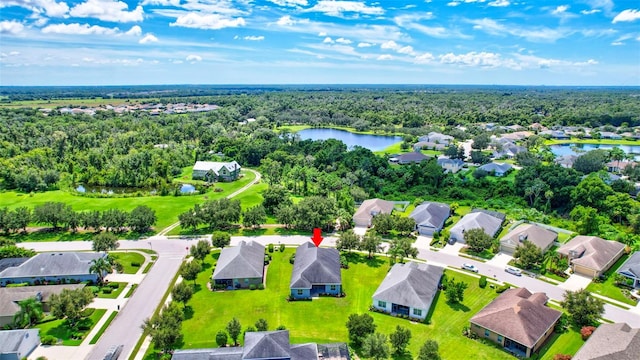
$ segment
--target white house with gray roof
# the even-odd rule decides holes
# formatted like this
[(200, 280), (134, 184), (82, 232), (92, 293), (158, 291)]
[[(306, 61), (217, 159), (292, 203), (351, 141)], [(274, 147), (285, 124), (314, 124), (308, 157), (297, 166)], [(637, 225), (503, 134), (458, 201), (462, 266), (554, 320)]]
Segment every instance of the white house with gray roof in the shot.
[(211, 182), (218, 181), (234, 181), (239, 177), (241, 166), (235, 161), (225, 162), (196, 161), (193, 167), (192, 179), (206, 180)]
[(31, 352), (40, 344), (39, 329), (23, 329), (19, 330), (6, 330), (0, 331), (0, 359), (5, 360), (17, 360), (26, 359)]
[(443, 274), (443, 268), (432, 265), (411, 262), (404, 264), (397, 263), (393, 266), (373, 295), (373, 307), (381, 311), (392, 314), (403, 315), (422, 320), (426, 318), (433, 301), (437, 293), (441, 278)]
[(435, 202), (423, 202), (414, 209), (409, 216), (411, 218), (416, 222), (416, 229), (420, 235), (433, 236), (434, 232), (441, 230), (445, 222), (450, 217), (450, 208), (447, 204)]
[(76, 282), (91, 281), (96, 282), (98, 278), (97, 274), (91, 273), (90, 269), (93, 260), (106, 256), (106, 253), (64, 252), (51, 252), (47, 253), (40, 253), (17, 266), (7, 268), (0, 273), (0, 286), (5, 286), (12, 283), (23, 283), (38, 284), (43, 283)]
[(452, 136), (436, 132), (430, 132), (430, 133), (424, 136), (419, 137), (418, 141), (424, 142), (428, 142), (445, 145), (448, 145), (454, 141), (454, 137)]
[(295, 344), (290, 344), (289, 330), (281, 330), (279, 331), (253, 332), (247, 332), (245, 335), (244, 347), (230, 347), (203, 349), (175, 350), (172, 356), (171, 360), (286, 360), (315, 360), (319, 359), (328, 360), (350, 360), (349, 350), (345, 343), (316, 344), (317, 343)]
[(504, 220), (496, 216), (491, 215), (487, 212), (477, 211), (476, 212), (472, 212), (466, 215), (455, 224), (450, 230), (450, 240), (464, 243), (464, 233), (469, 230), (479, 228), (492, 238), (497, 234)]
[(265, 248), (262, 244), (252, 241), (247, 242), (241, 241), (238, 246), (225, 248), (222, 250), (212, 277), (216, 285), (224, 286), (228, 289), (235, 289), (248, 288), (252, 285), (258, 285), (263, 283)]
[(501, 177), (507, 174), (513, 167), (511, 164), (507, 163), (500, 163), (493, 162), (486, 164), (479, 167), (478, 169), (486, 171), (488, 173), (492, 174), (496, 176)]
[(618, 268), (617, 273), (633, 280), (633, 286), (640, 289), (640, 251), (637, 251), (632, 255)]
[(291, 280), (290, 285), (291, 297), (295, 299), (308, 299), (315, 296), (322, 295), (338, 295), (342, 293), (341, 280), (341, 274), (340, 253), (334, 248), (322, 248), (316, 247), (312, 242), (306, 242), (298, 247), (296, 251)]

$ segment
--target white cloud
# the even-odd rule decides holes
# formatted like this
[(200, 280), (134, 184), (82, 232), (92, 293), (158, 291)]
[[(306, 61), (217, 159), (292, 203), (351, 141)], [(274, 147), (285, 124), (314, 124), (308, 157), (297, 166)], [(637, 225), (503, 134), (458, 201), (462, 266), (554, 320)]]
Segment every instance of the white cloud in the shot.
[(618, 14), (613, 20), (612, 23), (623, 22), (632, 22), (636, 20), (640, 19), (640, 10), (631, 9), (627, 9)]
[(590, 10), (583, 10), (582, 9), (581, 14), (588, 15), (598, 13), (602, 11), (597, 9), (592, 9)]
[(465, 66), (480, 67), (497, 67), (504, 64), (504, 63), (499, 54), (486, 52), (468, 52), (470, 53), (456, 55), (452, 53), (449, 53), (439, 56), (440, 63)]
[(140, 26), (136, 25), (132, 26), (130, 30), (129, 30), (125, 33), (126, 35), (135, 36), (141, 36), (142, 34), (142, 30)]
[(566, 12), (569, 8), (569, 6), (567, 5), (559, 5), (561, 6), (557, 6), (552, 12), (553, 15), (557, 15)]
[(250, 41), (260, 41), (264, 40), (265, 37), (263, 36), (246, 36), (242, 39)]
[(380, 45), (381, 49), (390, 49), (395, 50), (401, 47), (395, 41), (391, 40), (390, 40), (386, 42), (385, 42)]
[(336, 39), (335, 41), (338, 43), (347, 45), (352, 43), (352, 41), (351, 40), (340, 37), (341, 38)]
[(193, 63), (202, 61), (202, 57), (198, 55), (196, 55), (190, 54), (192, 55), (188, 55), (185, 60), (188, 62), (189, 62)]
[(171, 27), (176, 26), (181, 27), (213, 30), (224, 29), (222, 28), (243, 26), (246, 24), (244, 19), (241, 17), (235, 18), (231, 18), (218, 14), (203, 14), (195, 12), (191, 12), (184, 14), (177, 17), (175, 22), (169, 24)]
[(334, 43), (333, 39), (330, 37), (325, 37), (325, 40), (324, 38), (323, 43)]
[(551, 42), (571, 34), (572, 33), (566, 30), (545, 28), (546, 27), (539, 27), (531, 29), (518, 27), (519, 26), (508, 26), (504, 24), (488, 18), (482, 18), (484, 19), (472, 20), (467, 21), (475, 26), (472, 27), (476, 30), (480, 30), (492, 35), (504, 36), (508, 34), (517, 37), (521, 37), (533, 42)]
[(77, 5), (72, 8), (69, 13), (72, 17), (91, 18), (95, 18), (103, 21), (118, 22), (135, 22), (142, 21), (144, 12), (142, 6), (137, 6), (133, 11), (128, 11), (128, 6), (125, 2), (114, 0), (88, 0), (85, 2)]
[(460, 2), (454, 1), (447, 3), (447, 6), (454, 7), (460, 5)]
[(624, 45), (624, 42), (616, 41), (614, 42), (612, 42), (611, 45), (614, 46), (620, 46)]
[(382, 15), (384, 11), (383, 7), (373, 6), (367, 6), (364, 2), (352, 1), (343, 1), (339, 0), (335, 1), (320, 0), (315, 6), (305, 10), (311, 12), (321, 12), (327, 15), (334, 16), (343, 16), (343, 13), (348, 12), (371, 15)]
[(495, 7), (505, 7), (510, 5), (510, 1), (508, 0), (494, 0), (496, 1), (489, 2), (487, 5)]
[(113, 28), (108, 28), (96, 25), (92, 26), (88, 24), (70, 23), (72, 24), (56, 24), (47, 26), (42, 29), (42, 33), (64, 34), (75, 35), (114, 35), (119, 33), (120, 31), (117, 27)]
[(320, 33), (319, 31), (318, 36), (322, 37), (327, 36), (327, 33), (323, 31), (321, 32)]
[(379, 56), (378, 55), (377, 60), (392, 60), (393, 58), (393, 56), (388, 54), (384, 54)]
[(365, 42), (361, 42), (359, 43), (358, 43), (357, 47), (361, 48), (370, 47), (374, 46), (374, 44), (369, 43)]
[(415, 53), (413, 47), (411, 46), (404, 46), (397, 50), (398, 53), (412, 55)]
[(20, 55), (20, 52), (16, 51), (11, 51), (9, 54), (9, 56), (16, 56)]
[(600, 9), (604, 10), (605, 14), (608, 16), (612, 16), (612, 10), (614, 6), (613, 1), (611, 0), (587, 0), (587, 3), (594, 9)]
[(403, 15), (394, 17), (394, 21), (397, 25), (407, 29), (415, 30), (432, 37), (441, 38), (470, 38), (456, 30), (447, 28), (440, 26), (429, 26), (419, 23), (419, 21), (432, 19), (434, 17), (432, 12), (427, 12), (425, 13), (421, 13), (409, 15)]
[(147, 34), (141, 39), (139, 41), (140, 44), (152, 43), (153, 42), (158, 42), (158, 38), (152, 34)]
[(143, 5), (150, 5), (169, 6), (173, 6), (177, 7), (181, 4), (180, 3), (181, 0), (145, 0), (140, 4)]
[(294, 19), (287, 15), (280, 18), (276, 23), (272, 23), (280, 26), (271, 28), (276, 31), (284, 31), (311, 35), (316, 36), (322, 32), (331, 35), (337, 35), (357, 41), (372, 43), (378, 43), (387, 40), (393, 40), (410, 39), (398, 27), (389, 25), (347, 24), (346, 25), (328, 22), (312, 21), (308, 19)]
[[(291, 18), (291, 16), (287, 15), (286, 15), (278, 19), (278, 20), (276, 23), (277, 25), (282, 26), (291, 26), (300, 23), (305, 21), (303, 20), (296, 20)], [(318, 36), (322, 36), (324, 35), (320, 35)]]
[(64, 2), (55, 2), (55, 0), (4, 0), (0, 2), (0, 8), (12, 6), (16, 6), (20, 7), (25, 8), (31, 11), (35, 14), (40, 14), (44, 13), (50, 17), (62, 17), (66, 15), (69, 10), (68, 5)]
[(17, 21), (13, 20), (9, 21), (1, 21), (0, 24), (0, 34), (12, 34), (14, 35), (19, 33), (24, 29), (24, 25), (21, 23)]
[(436, 58), (430, 53), (425, 53), (420, 55), (419, 55), (414, 58), (414, 63), (423, 64), (429, 63), (431, 62)]
[(290, 7), (305, 6), (309, 5), (307, 0), (267, 0), (277, 5), (284, 7)]

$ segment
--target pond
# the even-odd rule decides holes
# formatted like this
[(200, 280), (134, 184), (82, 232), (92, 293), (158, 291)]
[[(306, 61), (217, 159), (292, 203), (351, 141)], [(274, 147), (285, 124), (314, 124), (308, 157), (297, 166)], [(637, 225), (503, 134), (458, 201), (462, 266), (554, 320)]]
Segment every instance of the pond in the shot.
[(302, 140), (319, 140), (336, 139), (342, 141), (346, 145), (348, 149), (351, 149), (355, 146), (360, 146), (368, 149), (372, 151), (380, 151), (396, 143), (403, 141), (403, 138), (399, 136), (360, 134), (352, 133), (347, 131), (327, 128), (312, 128), (302, 130), (297, 133)]
[(194, 185), (188, 184), (182, 184), (180, 188), (180, 192), (183, 193), (192, 193), (196, 192), (196, 189)]
[(550, 146), (552, 153), (557, 157), (559, 156), (580, 154), (586, 152), (597, 149), (602, 149), (609, 150), (615, 147), (619, 147), (627, 154), (633, 154), (636, 160), (640, 160), (640, 145), (624, 145), (602, 144), (590, 144), (572, 143), (568, 143), (570, 144), (554, 145)]

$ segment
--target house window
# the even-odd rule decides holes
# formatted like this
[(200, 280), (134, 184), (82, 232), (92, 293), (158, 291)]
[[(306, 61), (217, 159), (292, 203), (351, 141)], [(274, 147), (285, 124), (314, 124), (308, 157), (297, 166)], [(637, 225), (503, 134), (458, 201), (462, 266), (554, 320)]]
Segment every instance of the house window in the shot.
[(384, 301), (378, 301), (378, 307), (386, 308), (386, 302)]
[(249, 282), (249, 279), (247, 278), (244, 279), (245, 284)]
[(503, 339), (504, 338), (500, 335), (497, 336), (497, 341), (501, 343)]
[(303, 290), (302, 289), (298, 289), (297, 291), (297, 295), (303, 295)]
[(414, 307), (413, 311), (413, 315), (420, 316), (422, 315), (422, 310), (420, 309), (415, 309)]
[(330, 289), (331, 291), (335, 291), (336, 289), (336, 285), (330, 285)]
[(485, 329), (484, 335), (486, 336), (484, 337), (489, 337), (490, 332), (488, 332), (490, 331)]

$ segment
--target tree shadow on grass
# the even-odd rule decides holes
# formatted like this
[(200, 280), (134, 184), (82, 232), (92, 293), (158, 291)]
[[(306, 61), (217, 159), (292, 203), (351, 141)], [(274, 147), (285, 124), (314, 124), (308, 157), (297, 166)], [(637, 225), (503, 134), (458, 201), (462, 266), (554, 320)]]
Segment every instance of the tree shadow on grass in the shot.
[(201, 262), (202, 270), (203, 271), (211, 268), (212, 266), (212, 264), (205, 262)]
[(188, 305), (183, 308), (183, 312), (184, 320), (188, 320), (194, 317), (194, 312), (193, 308), (189, 305)]
[(447, 304), (452, 310), (457, 311), (469, 312), (470, 310), (471, 309), (461, 303), (455, 303), (447, 302)]
[(364, 254), (349, 252), (343, 253), (347, 259), (348, 263), (359, 264), (363, 263), (370, 267), (378, 268), (379, 267), (386, 263), (386, 262), (383, 258), (374, 256), (375, 257), (369, 258)]
[(409, 351), (405, 351), (404, 353), (399, 354), (395, 353), (395, 352), (391, 354), (391, 358), (394, 360), (413, 360), (413, 356), (412, 355)]
[(202, 290), (202, 285), (200, 284), (196, 284), (193, 286), (193, 290), (194, 294)]

